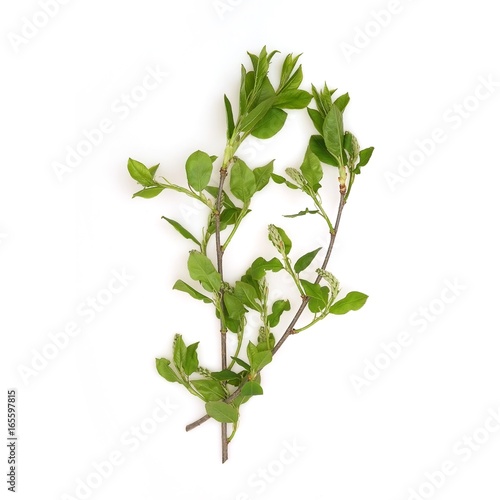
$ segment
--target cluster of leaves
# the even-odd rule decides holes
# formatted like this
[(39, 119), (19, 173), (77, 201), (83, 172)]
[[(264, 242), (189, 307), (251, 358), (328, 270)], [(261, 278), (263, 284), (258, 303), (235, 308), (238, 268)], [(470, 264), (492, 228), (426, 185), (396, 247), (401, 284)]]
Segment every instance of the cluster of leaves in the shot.
[[(299, 56), (287, 55), (282, 64), (279, 81), (274, 86), (268, 75), (271, 62), (277, 52), (268, 53), (265, 46), (259, 54), (250, 54), (251, 69), (241, 68), (241, 82), (239, 92), (239, 113), (235, 115), (229, 98), (224, 96), (227, 125), (227, 140), (220, 170), (219, 183), (212, 181), (217, 157), (199, 150), (190, 155), (185, 164), (187, 188), (156, 177), (158, 165), (148, 168), (143, 163), (130, 159), (128, 163), (129, 174), (143, 187), (133, 197), (153, 198), (165, 190), (173, 190), (202, 202), (207, 208), (207, 223), (198, 236), (193, 234), (174, 219), (162, 217), (178, 232), (196, 246), (188, 255), (187, 268), (192, 283), (177, 279), (174, 289), (188, 294), (194, 299), (213, 306), (223, 332), (229, 331), (237, 336), (237, 346), (228, 366), (219, 371), (211, 371), (200, 364), (198, 354), (199, 342), (187, 345), (178, 333), (174, 339), (172, 359), (158, 358), (156, 364), (159, 374), (168, 381), (181, 384), (191, 393), (204, 401), (207, 414), (220, 422), (233, 424), (233, 436), (238, 424), (240, 406), (254, 396), (263, 394), (260, 371), (272, 361), (276, 348), (276, 331), (291, 306), (290, 301), (282, 299), (269, 303), (268, 273), (284, 271), (291, 276), (302, 300), (306, 302), (312, 316), (305, 326), (293, 330), (297, 332), (305, 330), (330, 314), (342, 314), (360, 309), (368, 297), (360, 292), (351, 292), (338, 301), (340, 285), (334, 276), (325, 269), (326, 263), (317, 270), (317, 281), (311, 282), (301, 274), (311, 267), (322, 248), (314, 249), (296, 259), (291, 258), (292, 241), (282, 228), (269, 225), (269, 238), (280, 255), (269, 260), (259, 255), (238, 280), (230, 284), (223, 279), (220, 267), (224, 253), (243, 220), (251, 212), (250, 207), (254, 195), (265, 188), (271, 179), (292, 189), (300, 190), (310, 198), (314, 206), (284, 217), (294, 218), (306, 215), (318, 215), (324, 219), (332, 235), (336, 230), (322, 204), (320, 192), (325, 167), (335, 167), (339, 170), (340, 190), (345, 204), (355, 178), (369, 161), (374, 148), (361, 150), (354, 135), (344, 131), (343, 113), (349, 101), (348, 93), (333, 99), (334, 91), (325, 86), (320, 93), (313, 85), (311, 93), (299, 88), (303, 79), (302, 65), (297, 65)], [(285, 110), (305, 108), (314, 100), (316, 107), (307, 110), (319, 134), (310, 138), (300, 169), (286, 168), (289, 180), (273, 172), (273, 162), (252, 169), (236, 155), (239, 146), (250, 135), (262, 139), (273, 137), (283, 128), (288, 115)], [(261, 324), (253, 339), (243, 346), (243, 335), (249, 310), (260, 314)], [(216, 235), (216, 249), (219, 259), (216, 264), (207, 254), (212, 235)], [(230, 186), (223, 186), (227, 175)], [(225, 242), (220, 239), (220, 233), (225, 234)]]

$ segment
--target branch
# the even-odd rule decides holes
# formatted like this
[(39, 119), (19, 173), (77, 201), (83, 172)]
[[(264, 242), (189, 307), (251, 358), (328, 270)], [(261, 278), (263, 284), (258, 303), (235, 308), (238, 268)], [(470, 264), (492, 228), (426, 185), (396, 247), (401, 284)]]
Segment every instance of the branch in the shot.
[[(329, 262), (338, 231), (343, 210), (345, 203), (345, 190), (341, 189), (339, 205), (335, 224), (330, 233), (330, 242), (321, 269), (325, 270)], [(295, 333), (294, 327), (309, 303), (310, 297), (304, 296), (301, 304), (294, 317), (277, 344), (272, 351), (273, 357), (290, 335)], [(190, 431), (212, 418), (207, 415), (205, 415), (193, 423), (186, 426), (186, 431)], [(238, 387), (228, 398), (224, 399), (224, 402), (229, 403), (231, 402), (239, 396), (246, 381)], [(318, 275), (314, 283), (318, 284), (321, 280), (321, 276)]]
[[(220, 178), (215, 210), (214, 214), (215, 218), (215, 235), (216, 243), (217, 269), (220, 275), (222, 284), (219, 294), (220, 298), (220, 323), (221, 357), (221, 370), (227, 369), (227, 346), (226, 335), (227, 331), (224, 322), (223, 309), (224, 291), (223, 268), (223, 254), (224, 250), (221, 244), (220, 215), (221, 214), (223, 190), (225, 179), (227, 175), (227, 169), (224, 164), (220, 170)], [(222, 463), (226, 462), (228, 458), (228, 442), (227, 423), (221, 423), (221, 437)]]

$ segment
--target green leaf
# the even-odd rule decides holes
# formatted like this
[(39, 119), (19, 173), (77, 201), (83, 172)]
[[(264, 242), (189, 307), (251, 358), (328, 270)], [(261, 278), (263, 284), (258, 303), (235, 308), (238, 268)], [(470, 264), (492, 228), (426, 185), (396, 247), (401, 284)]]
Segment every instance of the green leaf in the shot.
[(284, 109), (302, 109), (308, 106), (312, 98), (311, 94), (304, 90), (286, 90), (277, 95), (275, 103), (275, 106)]
[(192, 380), (191, 383), (196, 390), (198, 391), (205, 401), (218, 401), (226, 397), (226, 394), (220, 383), (218, 381), (206, 379), (199, 380)]
[(272, 313), (268, 317), (268, 323), (271, 328), (276, 327), (279, 323), (282, 313), (291, 309), (290, 302), (287, 300), (277, 300), (272, 307)]
[(299, 273), (306, 269), (313, 261), (316, 256), (321, 249), (321, 247), (315, 250), (308, 253), (307, 253), (298, 259), (294, 266), (295, 273)]
[(149, 168), (148, 170), (150, 171), (152, 177), (154, 178), (155, 175), (160, 165), (161, 164), (158, 164), (154, 166)]
[(322, 299), (317, 299), (315, 298), (311, 299), (308, 305), (309, 309), (314, 313), (318, 312), (323, 311), (328, 303), (329, 298), (330, 290), (328, 286), (321, 286), (321, 290), (323, 295)]
[(250, 365), (241, 359), (237, 357), (232, 356), (231, 359), (233, 359), (235, 362), (237, 364), (243, 368), (248, 371), (251, 369)]
[(188, 157), (186, 164), (186, 171), (188, 183), (195, 191), (200, 192), (206, 188), (210, 180), (213, 169), (213, 164), (211, 158), (207, 153), (200, 151), (196, 151)]
[(293, 184), (283, 177), (277, 174), (272, 173), (271, 177), (275, 183), (280, 184), (284, 184), (291, 189), (299, 189), (299, 187)]
[(150, 187), (142, 190), (133, 194), (133, 198), (138, 197), (149, 199), (153, 198), (159, 195), (165, 188), (161, 187)]
[(206, 403), (205, 407), (208, 415), (216, 420), (216, 421), (224, 423), (237, 423), (238, 419), (238, 410), (232, 406), (228, 404), (221, 401), (212, 401), (207, 403)]
[(264, 117), (274, 104), (276, 97), (272, 97), (267, 99), (259, 104), (242, 119), (240, 127), (243, 132), (252, 131), (259, 123)]
[(224, 292), (224, 304), (226, 308), (229, 318), (235, 320), (240, 321), (247, 311), (244, 306), (240, 299), (233, 294), (229, 292)]
[(280, 80), (280, 87), (284, 87), (291, 78), (290, 77), (295, 66), (300, 56), (300, 55), (294, 57), (293, 54), (288, 54), (285, 58), (283, 63)]
[(241, 79), (239, 97), (239, 103), (240, 115), (242, 115), (246, 112), (247, 104), (246, 80), (246, 78), (247, 73), (244, 65), (241, 65)]
[(146, 187), (151, 186), (155, 184), (151, 171), (142, 163), (133, 159), (129, 158), (127, 167), (130, 174), (132, 178), (142, 185)]
[(334, 102), (335, 106), (336, 105), (340, 112), (343, 112), (348, 104), (350, 100), (350, 97), (348, 93), (347, 93), (338, 97)]
[(306, 280), (300, 280), (306, 294), (310, 299), (308, 306), (310, 310), (314, 313), (316, 313), (323, 310), (328, 304), (329, 288), (326, 286), (322, 286), (318, 284), (310, 282)]
[(248, 203), (257, 190), (257, 186), (255, 176), (252, 170), (240, 159), (238, 159), (233, 166), (230, 173), (230, 187), (232, 192), (235, 197), (245, 203)]
[(286, 112), (281, 109), (277, 108), (271, 108), (264, 116), (257, 126), (254, 127), (252, 131), (252, 135), (258, 138), (263, 139), (267, 139), (272, 137), (278, 133), (283, 127), (285, 123), (288, 116)]
[(332, 106), (325, 119), (323, 130), (323, 136), (327, 150), (336, 158), (340, 165), (342, 161), (343, 155), (343, 145), (344, 131), (343, 127), (342, 114), (336, 106)]
[(370, 147), (360, 151), (359, 156), (359, 161), (357, 165), (357, 167), (362, 167), (366, 165), (369, 161), (370, 160), (374, 150), (374, 147)]
[(305, 154), (304, 160), (300, 168), (301, 171), (310, 186), (316, 191), (315, 187), (317, 186), (323, 177), (323, 170), (320, 161), (316, 155), (312, 152), (311, 148), (308, 147)]
[(264, 166), (255, 168), (253, 171), (255, 179), (257, 191), (262, 190), (269, 182), (271, 176), (273, 172), (273, 168), (274, 160)]
[(218, 292), (221, 287), (221, 278), (210, 259), (198, 251), (193, 251), (190, 252), (188, 260), (188, 268), (191, 278), (196, 281), (199, 281), (205, 290), (213, 292)]
[(284, 87), (284, 89), (289, 90), (296, 90), (301, 84), (303, 80), (303, 75), (302, 66), (299, 66), (297, 70), (295, 72), (290, 78)]
[(212, 372), (211, 377), (219, 381), (223, 381), (235, 386), (239, 386), (241, 382), (241, 376), (230, 370), (226, 369), (218, 372)]
[(285, 254), (288, 255), (291, 250), (292, 246), (292, 243), (290, 239), (282, 228), (275, 226), (283, 241), (284, 245)]
[(268, 271), (276, 272), (283, 269), (283, 265), (276, 257), (268, 261), (261, 257), (259, 257), (252, 263), (251, 267), (247, 270), (246, 274), (250, 275), (253, 279), (258, 281), (264, 277), (267, 270)]
[(181, 235), (197, 244), (197, 245), (201, 246), (200, 242), (188, 231), (180, 224), (176, 221), (168, 218), (164, 216), (162, 216), (162, 218), (171, 224)]
[(324, 119), (320, 112), (312, 108), (307, 108), (308, 113), (317, 131), (321, 134), (323, 133), (323, 129)]
[(174, 338), (173, 358), (175, 366), (178, 370), (182, 371), (185, 363), (186, 355), (186, 346), (184, 341), (181, 335), (177, 334)]
[(187, 293), (192, 297), (205, 303), (211, 303), (212, 300), (199, 292), (185, 282), (181, 280), (177, 280), (173, 287), (173, 289), (181, 291)]
[(242, 281), (238, 281), (235, 283), (234, 292), (235, 296), (245, 305), (250, 308), (259, 311), (262, 309), (257, 303), (258, 297), (256, 290), (249, 284)]
[(367, 300), (368, 296), (364, 293), (353, 291), (355, 292), (350, 292), (342, 299), (333, 304), (333, 305), (330, 309), (330, 313), (333, 314), (340, 315), (345, 314), (350, 311), (356, 311), (363, 307)]
[(268, 77), (265, 77), (262, 82), (259, 92), (254, 104), (255, 106), (264, 101), (267, 99), (273, 98), (276, 94), (274, 89)]
[(306, 209), (295, 214), (287, 215), (283, 215), (283, 217), (290, 218), (294, 218), (310, 214), (316, 214), (320, 212), (317, 210), (309, 210), (307, 207)]
[(258, 351), (257, 347), (251, 342), (249, 342), (247, 348), (247, 354), (251, 368), (252, 372), (256, 373), (263, 369), (264, 367), (272, 361), (272, 354), (271, 350), (262, 351)]
[(338, 167), (339, 163), (337, 159), (333, 157), (327, 149), (324, 141), (323, 137), (318, 135), (314, 135), (310, 137), (309, 146), (311, 150), (318, 158), (321, 162), (333, 166)]
[(159, 374), (169, 382), (181, 382), (178, 376), (170, 366), (170, 361), (164, 358), (156, 358), (156, 368)]
[(232, 108), (231, 103), (227, 97), (228, 96), (224, 95), (224, 102), (226, 111), (227, 127), (227, 139), (230, 139), (232, 136), (235, 128), (233, 112)]
[(243, 387), (241, 391), (241, 395), (250, 397), (253, 396), (259, 395), (263, 395), (263, 390), (262, 386), (258, 383), (254, 381), (248, 381)]
[(190, 345), (186, 348), (186, 353), (183, 366), (184, 366), (184, 371), (188, 377), (199, 369), (199, 362), (197, 353), (197, 349), (200, 342), (195, 343)]
[[(239, 216), (242, 210), (238, 208), (226, 208), (221, 212), (220, 219), (220, 227), (221, 231), (227, 228), (228, 225), (233, 225), (236, 223)], [(215, 223), (214, 225), (214, 233), (215, 231)]]

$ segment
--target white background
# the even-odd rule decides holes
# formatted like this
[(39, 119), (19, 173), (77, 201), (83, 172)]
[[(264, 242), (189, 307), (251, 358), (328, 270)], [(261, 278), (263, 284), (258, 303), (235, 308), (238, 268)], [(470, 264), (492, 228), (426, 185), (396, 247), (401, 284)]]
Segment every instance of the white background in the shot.
[[(498, 143), (499, 84), (473, 98), (482, 79), (500, 82), (498, 17), (491, 1), (458, 2), (402, 1), (388, 22), (374, 21), (374, 14), (396, 4), (384, 1), (332, 2), (315, 0), (299, 3), (264, 0), (244, 1), (74, 0), (67, 3), (43, 26), (21, 41), (23, 26), (41, 11), (36, 0), (24, 0), (1, 5), (1, 82), (2, 146), (0, 210), (0, 285), (3, 387), (18, 389), (18, 499), (84, 498), (80, 481), (100, 482), (92, 465), (120, 455), (121, 462), (87, 498), (231, 500), (285, 498), (371, 500), (499, 498), (500, 433), (488, 415), (499, 411), (498, 270)], [(206, 214), (176, 194), (166, 193), (154, 200), (130, 199), (137, 187), (125, 169), (129, 155), (151, 166), (161, 162), (159, 173), (182, 183), (185, 158), (197, 148), (220, 156), (224, 143), (223, 93), (236, 101), (240, 64), (264, 45), (282, 52), (274, 64), (274, 74), (286, 52), (301, 53), (306, 82), (327, 83), (352, 96), (345, 121), (364, 147), (375, 145), (375, 155), (357, 182), (345, 214), (330, 269), (341, 279), (343, 291), (360, 290), (371, 296), (362, 311), (329, 319), (308, 333), (290, 339), (263, 375), (264, 395), (244, 407), (241, 426), (224, 467), (219, 462), (219, 428), (213, 421), (187, 435), (182, 428), (202, 414), (202, 404), (156, 374), (153, 358), (169, 355), (173, 333), (181, 331), (190, 343), (201, 339), (204, 364), (216, 369), (216, 322), (209, 307), (170, 289), (177, 277), (187, 279), (185, 260), (189, 246), (159, 217), (169, 215), (197, 232)], [(264, 228), (270, 221), (286, 228), (295, 241), (294, 258), (325, 243), (320, 221), (282, 219), (280, 215), (305, 206), (307, 201), (276, 186), (254, 198), (254, 209), (227, 254), (228, 277), (235, 280), (257, 255), (274, 256)], [(251, 141), (241, 154), (253, 169), (276, 157), (276, 171), (299, 165), (311, 127), (302, 112), (292, 112), (284, 130), (274, 141)], [(113, 128), (82, 162), (58, 179), (53, 167), (106, 118)], [(81, 332), (35, 375), (22, 377), (21, 373), (69, 322), (76, 322)], [(84, 302), (105, 290), (115, 271), (133, 277), (92, 319)], [(116, 103), (142, 83), (149, 69), (160, 70), (159, 84), (132, 109)], [(448, 460), (455, 471), (436, 488), (424, 482)], [(408, 344), (389, 361), (382, 347), (407, 332)], [(158, 398), (176, 407), (168, 419), (156, 425)], [(329, 169), (325, 182), (328, 209), (335, 207), (334, 173)], [(148, 429), (141, 444), (129, 440), (135, 425)], [(428, 145), (435, 129), (442, 129), (441, 144)], [(401, 158), (414, 159), (414, 169), (401, 170)], [(444, 292), (449, 304), (440, 300), (448, 280), (460, 289)], [(423, 158), (415, 141), (425, 141), (429, 154)], [(297, 447), (296, 456), (284, 451), (286, 444)], [(366, 369), (374, 361), (385, 369)], [(276, 279), (279, 294), (288, 294)], [(467, 116), (457, 113), (465, 103)], [(420, 316), (430, 306), (432, 316)]]

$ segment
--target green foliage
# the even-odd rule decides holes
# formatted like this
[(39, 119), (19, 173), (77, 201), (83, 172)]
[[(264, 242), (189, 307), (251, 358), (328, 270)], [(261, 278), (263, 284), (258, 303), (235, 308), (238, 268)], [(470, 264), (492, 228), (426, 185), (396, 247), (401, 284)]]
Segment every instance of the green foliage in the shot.
[[(168, 217), (162, 217), (183, 237), (197, 246), (187, 254), (187, 267), (192, 285), (178, 278), (173, 287), (194, 299), (213, 306), (218, 323), (222, 356), (218, 371), (210, 371), (199, 362), (203, 355), (200, 340), (188, 345), (180, 334), (175, 335), (170, 359), (158, 358), (155, 363), (159, 375), (169, 382), (177, 383), (204, 402), (207, 415), (221, 423), (226, 436), (227, 424), (232, 424), (232, 435), (222, 443), (223, 455), (238, 426), (240, 407), (253, 397), (264, 393), (261, 373), (290, 335), (302, 332), (332, 314), (337, 315), (361, 309), (368, 297), (364, 293), (350, 291), (344, 298), (337, 300), (340, 288), (339, 282), (326, 268), (339, 226), (342, 211), (357, 176), (372, 158), (373, 146), (361, 150), (357, 138), (344, 128), (344, 114), (350, 101), (348, 92), (338, 96), (326, 84), (320, 87), (311, 86), (311, 92), (300, 88), (304, 78), (298, 55), (288, 54), (283, 57), (276, 82), (268, 71), (278, 53), (263, 47), (258, 54), (248, 53), (250, 64), (241, 66), (238, 98), (233, 102), (224, 94), (221, 112), (226, 118), (226, 145), (220, 160), (198, 149), (185, 160), (185, 185), (177, 185), (162, 177), (157, 178), (158, 164), (148, 167), (137, 160), (129, 159), (126, 167), (132, 179), (140, 185), (140, 190), (133, 194), (133, 198), (152, 199), (169, 190), (177, 193), (171, 203), (178, 203), (178, 194), (194, 200), (206, 210), (206, 224), (192, 233), (182, 223)], [(258, 202), (264, 206), (277, 206), (281, 201), (279, 197), (270, 198), (265, 195), (271, 179), (277, 184), (295, 191), (288, 196), (306, 209), (283, 216), (292, 219), (310, 215), (320, 216), (331, 240), (323, 265), (318, 269), (316, 282), (303, 279), (301, 274), (312, 265), (321, 248), (302, 254), (310, 246), (301, 232), (293, 227), (284, 229), (274, 224), (268, 225), (268, 237), (275, 249), (276, 256), (269, 255), (273, 248), (259, 249), (256, 235), (243, 231), (245, 218), (262, 212), (250, 209)], [(274, 160), (262, 166), (248, 165), (238, 156), (239, 148), (249, 136), (265, 140), (285, 131), (288, 115), (305, 108), (317, 133), (304, 139), (304, 156), (301, 165), (285, 165), (286, 178), (274, 171)], [(240, 276), (227, 269), (225, 257), (230, 243), (237, 231), (255, 254), (250, 265), (237, 254), (232, 262), (246, 271), (240, 279), (228, 281), (228, 276)], [(277, 299), (271, 274), (284, 271), (291, 277), (296, 295), (293, 300)], [(332, 218), (321, 199), (329, 201), (339, 196), (339, 210), (336, 219)], [(330, 188), (331, 183), (325, 169), (338, 169), (330, 179), (339, 178), (338, 193)], [(208, 322), (197, 333), (201, 341), (210, 335)], [(248, 320), (249, 314), (261, 317), (258, 325)], [(295, 301), (300, 304), (298, 310), (287, 315)], [(219, 180), (210, 183), (214, 171), (219, 173)], [(234, 343), (226, 344), (226, 338), (233, 336)], [(283, 322), (285, 316), (294, 317), (290, 322)], [(176, 248), (169, 240), (169, 252)], [(195, 306), (190, 314), (197, 315)], [(308, 196), (307, 204), (301, 199)]]

